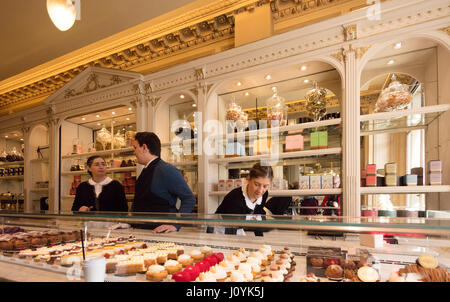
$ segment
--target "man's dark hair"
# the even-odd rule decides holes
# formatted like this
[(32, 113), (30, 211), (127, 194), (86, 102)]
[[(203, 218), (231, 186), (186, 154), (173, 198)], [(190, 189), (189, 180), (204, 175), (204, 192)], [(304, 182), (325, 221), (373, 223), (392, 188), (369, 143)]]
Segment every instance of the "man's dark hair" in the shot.
[(152, 132), (139, 132), (135, 134), (135, 139), (139, 144), (139, 146), (143, 147), (143, 144), (146, 144), (151, 154), (160, 157), (161, 151), (161, 144), (160, 140), (156, 134)]

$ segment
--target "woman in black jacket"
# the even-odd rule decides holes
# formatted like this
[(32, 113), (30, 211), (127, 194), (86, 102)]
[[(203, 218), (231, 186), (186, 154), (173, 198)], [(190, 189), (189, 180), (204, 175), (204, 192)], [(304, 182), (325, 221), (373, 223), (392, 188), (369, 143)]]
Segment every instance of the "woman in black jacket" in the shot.
[(128, 207), (125, 195), (124, 189), (121, 183), (106, 176), (106, 161), (100, 156), (92, 156), (88, 158), (87, 163), (88, 173), (92, 176), (89, 180), (81, 183), (77, 189), (75, 199), (72, 207), (72, 211), (78, 211), (82, 212), (91, 211), (105, 211), (126, 212), (128, 211)]
[[(229, 192), (224, 198), (224, 199), (215, 212), (217, 214), (255, 214), (266, 215), (266, 211), (264, 209), (268, 196), (268, 189), (270, 188), (273, 177), (273, 172), (271, 166), (262, 166), (258, 163), (251, 168), (248, 178), (248, 182), (241, 187), (236, 188)], [(231, 234), (236, 233), (236, 230), (227, 228), (224, 233)], [(262, 232), (255, 231), (255, 235), (262, 235)]]

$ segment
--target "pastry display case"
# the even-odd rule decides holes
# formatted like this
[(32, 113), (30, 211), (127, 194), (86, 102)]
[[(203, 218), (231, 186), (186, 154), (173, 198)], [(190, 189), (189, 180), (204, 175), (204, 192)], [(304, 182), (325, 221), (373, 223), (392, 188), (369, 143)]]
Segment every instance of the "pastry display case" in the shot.
[[(85, 259), (93, 257), (104, 257), (106, 261), (106, 281), (139, 281), (146, 282), (207, 281), (308, 282), (382, 282), (417, 281), (449, 282), (450, 255), (448, 249), (450, 237), (450, 220), (443, 218), (360, 218), (313, 216), (262, 216), (142, 213), (137, 214), (100, 212), (85, 214), (32, 212), (16, 213), (0, 212), (1, 231), (0, 240), (0, 264), (7, 269), (9, 265), (17, 265), (36, 270), (39, 274), (56, 273), (62, 281), (75, 280), (77, 270)], [(179, 232), (164, 234), (155, 234), (145, 228), (155, 224), (176, 224), (181, 226)], [(239, 235), (224, 235), (224, 228), (244, 229)], [(87, 235), (81, 244), (81, 231)], [(3, 270), (2, 278), (9, 272)]]

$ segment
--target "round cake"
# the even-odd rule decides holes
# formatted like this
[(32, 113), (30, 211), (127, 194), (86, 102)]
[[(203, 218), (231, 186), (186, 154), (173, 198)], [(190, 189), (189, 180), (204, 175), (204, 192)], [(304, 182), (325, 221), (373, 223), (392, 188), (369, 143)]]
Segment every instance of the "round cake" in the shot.
[(333, 279), (341, 279), (343, 275), (343, 270), (341, 266), (340, 265), (332, 264), (333, 265), (329, 265), (325, 271), (325, 274), (328, 278)]

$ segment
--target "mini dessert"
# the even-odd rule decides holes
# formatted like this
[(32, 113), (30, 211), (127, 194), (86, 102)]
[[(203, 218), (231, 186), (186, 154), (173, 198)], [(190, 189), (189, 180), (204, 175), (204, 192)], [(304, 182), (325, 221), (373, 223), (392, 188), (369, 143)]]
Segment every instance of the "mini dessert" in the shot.
[(204, 254), (206, 256), (211, 256), (213, 252), (211, 248), (212, 247), (207, 246), (203, 246), (200, 250), (202, 254)]
[(343, 270), (341, 266), (340, 265), (332, 264), (333, 265), (329, 265), (325, 271), (325, 275), (329, 278), (333, 280), (333, 279), (338, 280), (342, 279), (343, 274)]
[(143, 256), (135, 256), (128, 259), (130, 260), (122, 261), (118, 262), (116, 266), (116, 274), (118, 275), (122, 275), (133, 274), (144, 271), (144, 261)]
[(236, 271), (232, 271), (231, 276), (225, 281), (236, 282), (244, 282), (247, 280), (244, 278), (244, 274), (242, 272), (238, 271), (234, 270)]
[(273, 282), (275, 281), (271, 278), (273, 277), (267, 276), (265, 276), (261, 278), (260, 282)]
[(30, 247), (31, 245), (31, 237), (29, 237), (25, 235), (14, 235), (15, 240), (14, 241), (14, 249), (26, 249)]
[(368, 266), (364, 266), (360, 268), (359, 267), (357, 274), (358, 277), (361, 281), (366, 282), (375, 282), (379, 279), (379, 275), (377, 271), (373, 268)]
[(273, 282), (284, 282), (284, 275), (282, 271), (281, 271), (279, 266), (275, 265), (272, 265), (270, 268), (270, 274), (273, 280)]
[(240, 261), (238, 257), (233, 254), (231, 256), (230, 254), (227, 258), (228, 261), (234, 264), (235, 268), (236, 269), (237, 269), (240, 263)]
[(258, 251), (259, 252), (253, 252), (251, 253), (251, 257), (255, 257), (261, 259), (261, 265), (264, 266), (268, 266), (270, 263), (267, 256), (262, 253)]
[(310, 262), (313, 267), (323, 267), (323, 260), (324, 259), (320, 258), (312, 257), (314, 258), (310, 258)]
[(190, 275), (190, 281), (192, 281), (196, 279), (199, 275), (200, 274), (200, 270), (198, 266), (189, 266), (185, 268), (184, 271), (185, 272)]
[(177, 249), (177, 256), (184, 254), (185, 249), (183, 248), (185, 247), (181, 246), (177, 245), (178, 246), (175, 246), (176, 251)]
[(76, 255), (63, 255), (61, 258), (61, 264), (59, 265), (69, 267), (76, 263), (78, 263), (78, 264), (82, 262), (82, 255), (78, 254), (74, 254)]
[(228, 278), (229, 277), (231, 276), (231, 272), (235, 269), (235, 265), (231, 262), (227, 260), (221, 261), (219, 265), (224, 269), (227, 274)]
[(418, 264), (424, 268), (429, 269), (434, 269), (438, 267), (438, 262), (433, 256), (429, 255), (421, 255), (417, 260), (417, 264)]
[(156, 259), (158, 264), (164, 264), (167, 260), (167, 253), (162, 251), (160, 251), (156, 253), (156, 257), (157, 257)]
[(200, 273), (199, 276), (194, 280), (197, 282), (216, 282), (216, 277), (214, 276), (215, 274), (211, 272), (202, 272), (204, 273)]
[(239, 266), (238, 271), (239, 271), (243, 274), (245, 281), (249, 282), (254, 280), (254, 276), (253, 274), (251, 265), (247, 263), (241, 263)]
[(44, 238), (42, 233), (40, 232), (32, 232), (31, 237), (31, 245), (34, 246), (41, 246), (47, 244), (47, 240)]
[(167, 277), (168, 275), (168, 273), (164, 266), (158, 265), (153, 265), (149, 267), (146, 273), (146, 279), (152, 281), (161, 281)]
[(300, 278), (299, 282), (320, 282), (320, 280), (316, 277), (314, 273), (310, 273), (305, 276)]
[(14, 246), (14, 244), (13, 239), (11, 235), (4, 235), (0, 236), (0, 250), (12, 250)]
[(147, 268), (152, 265), (158, 264), (157, 263), (157, 257), (155, 253), (146, 253), (143, 255), (144, 259), (144, 267)]
[(53, 244), (60, 243), (62, 240), (62, 236), (59, 231), (51, 230), (46, 233), (47, 237), (48, 244)]
[(356, 268), (356, 264), (352, 260), (348, 260), (340, 259), (340, 266), (346, 269), (348, 269), (352, 270)]
[(210, 268), (210, 273), (214, 274), (213, 275), (213, 276), (217, 282), (224, 282), (228, 276), (227, 273), (221, 266), (217, 265)]
[(183, 271), (172, 275), (172, 280), (174, 280), (176, 282), (191, 282), (189, 273)]
[(203, 260), (204, 256), (204, 254), (199, 250), (195, 249), (190, 252), (190, 256), (194, 259), (194, 262), (198, 262), (202, 260)]
[(192, 257), (190, 255), (186, 254), (181, 254), (183, 255), (179, 255), (177, 261), (184, 267), (186, 267), (192, 265), (194, 261)]
[(117, 263), (120, 261), (116, 258), (109, 258), (107, 259), (106, 260), (106, 273), (114, 273), (116, 270)]
[(182, 268), (182, 266), (178, 261), (174, 260), (168, 260), (164, 265), (165, 269), (167, 270), (168, 274), (174, 274), (180, 272)]
[(450, 273), (444, 268), (438, 266), (437, 268), (433, 269), (428, 269), (416, 264), (411, 265), (407, 265), (403, 268), (399, 270), (399, 275), (403, 275), (416, 274), (421, 275), (422, 278), (418, 281), (427, 282), (450, 282)]
[(259, 259), (254, 257), (249, 257), (246, 263), (251, 265), (252, 273), (254, 277), (255, 278), (261, 275), (261, 267), (260, 263), (261, 263)]
[(171, 249), (167, 250), (167, 259), (172, 260), (177, 260), (178, 256), (177, 251), (177, 249)]
[(198, 268), (200, 272), (205, 272), (209, 271), (211, 266), (209, 262), (203, 260), (203, 261), (198, 262), (194, 265)]

